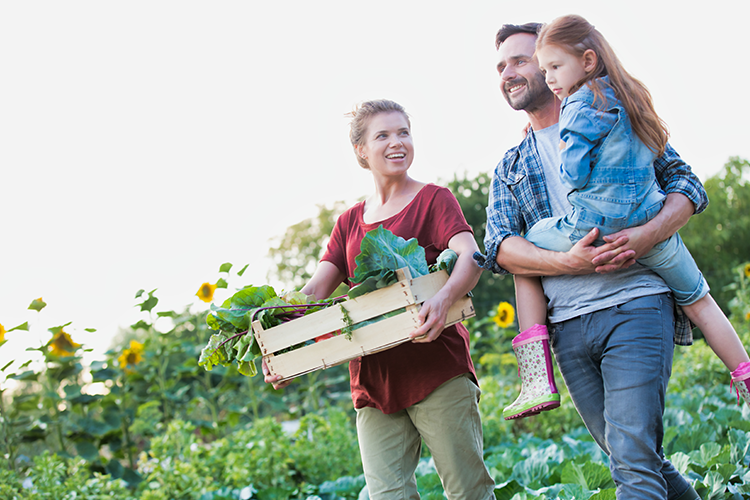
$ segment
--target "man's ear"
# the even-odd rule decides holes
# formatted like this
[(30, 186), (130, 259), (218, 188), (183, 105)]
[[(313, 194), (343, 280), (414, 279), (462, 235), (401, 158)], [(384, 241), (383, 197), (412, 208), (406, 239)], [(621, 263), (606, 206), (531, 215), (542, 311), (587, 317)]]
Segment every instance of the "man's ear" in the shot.
[(582, 60), (584, 71), (588, 72), (593, 71), (597, 64), (598, 59), (596, 53), (591, 49), (587, 49), (582, 56)]

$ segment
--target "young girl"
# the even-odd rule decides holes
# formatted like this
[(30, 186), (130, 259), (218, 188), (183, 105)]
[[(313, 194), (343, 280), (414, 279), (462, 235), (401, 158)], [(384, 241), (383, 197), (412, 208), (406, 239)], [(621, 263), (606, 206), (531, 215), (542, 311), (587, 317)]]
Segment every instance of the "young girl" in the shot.
[[(624, 69), (604, 37), (582, 17), (570, 15), (558, 18), (540, 30), (536, 44), (536, 56), (549, 88), (562, 102), (559, 122), (562, 182), (571, 190), (568, 197), (573, 209), (565, 216), (543, 219), (531, 228), (524, 237), (539, 247), (556, 251), (567, 251), (593, 228), (598, 228), (602, 237), (626, 228), (645, 224), (659, 212), (666, 196), (655, 179), (653, 160), (665, 151), (668, 135), (665, 125), (655, 112), (649, 90)], [(732, 326), (708, 292), (709, 287), (679, 235), (675, 233), (672, 237), (660, 243), (636, 261), (661, 276), (688, 317), (703, 333), (707, 342), (730, 371), (738, 392), (750, 406), (750, 359)], [(516, 277), (517, 305), (524, 324), (536, 325), (514, 339), (514, 348), (532, 349), (539, 336), (547, 338), (545, 329), (546, 311), (544, 294), (539, 278)], [(549, 374), (536, 370), (544, 380), (540, 383), (524, 376), (522, 395), (503, 412), (506, 419), (524, 417), (556, 406), (553, 400), (559, 398), (553, 384), (545, 384)], [(550, 387), (540, 392), (539, 387)]]

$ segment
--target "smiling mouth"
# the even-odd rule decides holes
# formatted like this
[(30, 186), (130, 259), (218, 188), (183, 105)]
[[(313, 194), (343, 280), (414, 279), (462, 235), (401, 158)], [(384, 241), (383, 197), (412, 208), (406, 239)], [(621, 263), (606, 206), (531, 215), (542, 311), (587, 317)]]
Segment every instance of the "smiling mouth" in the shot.
[(392, 154), (386, 155), (386, 158), (389, 159), (402, 159), (406, 157), (405, 153), (394, 153)]
[(520, 90), (526, 86), (526, 84), (524, 83), (518, 83), (508, 86), (506, 86), (506, 92), (510, 94), (514, 93)]

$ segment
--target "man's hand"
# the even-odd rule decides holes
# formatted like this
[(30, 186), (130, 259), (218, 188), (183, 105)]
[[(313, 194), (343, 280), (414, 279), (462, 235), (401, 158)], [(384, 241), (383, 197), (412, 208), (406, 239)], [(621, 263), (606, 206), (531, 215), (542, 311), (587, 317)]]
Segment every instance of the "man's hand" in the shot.
[(635, 262), (635, 251), (628, 246), (629, 234), (620, 234), (616, 237), (605, 239), (606, 243), (598, 247), (592, 246), (599, 234), (599, 230), (595, 227), (583, 238), (576, 243), (567, 254), (569, 259), (567, 263), (574, 271), (569, 274), (587, 274), (593, 272), (605, 273), (627, 268)]
[[(607, 236), (603, 238), (608, 244), (622, 238), (627, 238), (626, 243), (619, 247), (620, 255), (615, 252), (603, 252), (592, 261), (596, 266), (596, 272), (603, 273), (630, 266), (637, 259), (647, 254), (656, 244), (669, 238), (687, 223), (695, 208), (691, 200), (681, 193), (669, 193), (666, 198), (664, 205), (658, 214), (650, 221), (643, 225), (625, 229)], [(629, 260), (625, 262), (620, 262), (626, 254), (630, 254)]]
[(605, 273), (630, 266), (638, 259), (650, 251), (654, 244), (653, 237), (648, 230), (641, 226), (628, 228), (604, 237), (604, 241), (609, 242), (625, 239), (624, 244), (615, 251), (603, 252), (592, 260), (593, 264), (597, 266), (596, 273)]

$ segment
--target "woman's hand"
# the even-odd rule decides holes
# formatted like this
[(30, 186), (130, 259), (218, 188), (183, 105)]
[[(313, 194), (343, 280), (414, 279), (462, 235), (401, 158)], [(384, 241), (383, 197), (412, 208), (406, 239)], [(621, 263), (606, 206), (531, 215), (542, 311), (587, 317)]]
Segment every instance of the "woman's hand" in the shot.
[(415, 343), (426, 343), (434, 341), (441, 334), (444, 329), (448, 311), (452, 304), (442, 291), (426, 301), (422, 304), (418, 316), (421, 326), (416, 329), (410, 335)]
[(264, 358), (262, 361), (262, 372), (264, 376), (264, 382), (272, 384), (274, 389), (278, 390), (283, 388), (289, 385), (292, 381), (291, 379), (282, 382), (278, 382), (282, 377), (279, 375), (275, 375), (273, 376), (269, 375), (269, 369)]
[(454, 235), (448, 243), (448, 248), (456, 252), (458, 257), (453, 270), (446, 283), (434, 296), (423, 303), (419, 313), (420, 326), (410, 335), (415, 343), (425, 343), (435, 341), (443, 331), (449, 309), (456, 301), (472, 290), (478, 281), (482, 271), (473, 259), (473, 254), (479, 250), (471, 232), (466, 231)]

